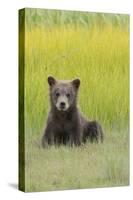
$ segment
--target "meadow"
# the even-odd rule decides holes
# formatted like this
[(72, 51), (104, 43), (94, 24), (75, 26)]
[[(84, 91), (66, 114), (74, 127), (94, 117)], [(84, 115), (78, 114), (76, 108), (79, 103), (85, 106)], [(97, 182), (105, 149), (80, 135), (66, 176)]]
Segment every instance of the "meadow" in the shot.
[[(36, 9), (26, 9), (25, 47), (25, 141), (25, 187), (26, 191), (39, 191), (86, 188), (116, 186), (129, 185), (129, 15), (120, 15), (88, 13), (61, 11), (47, 11)], [(49, 108), (49, 94), (47, 80), (48, 75), (54, 76), (58, 79), (72, 79), (79, 77), (81, 81), (78, 104), (80, 109), (84, 115), (90, 119), (96, 119), (103, 125), (105, 139), (103, 144), (94, 144), (88, 143), (79, 147), (71, 147), (62, 146), (58, 148), (53, 146), (49, 149), (43, 149), (41, 146), (41, 140), (43, 133)]]

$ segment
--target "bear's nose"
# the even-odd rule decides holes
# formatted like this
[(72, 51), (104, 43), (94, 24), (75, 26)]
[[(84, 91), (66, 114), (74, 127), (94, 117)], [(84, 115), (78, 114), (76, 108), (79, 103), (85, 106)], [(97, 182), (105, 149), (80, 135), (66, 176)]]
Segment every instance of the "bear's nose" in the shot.
[(63, 109), (65, 106), (65, 102), (61, 102), (60, 104)]

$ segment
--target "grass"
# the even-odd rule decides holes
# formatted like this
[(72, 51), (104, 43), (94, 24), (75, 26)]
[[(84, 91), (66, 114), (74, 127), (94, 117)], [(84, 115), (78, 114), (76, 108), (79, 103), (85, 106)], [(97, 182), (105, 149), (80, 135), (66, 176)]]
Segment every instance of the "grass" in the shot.
[(62, 146), (59, 148), (54, 147), (54, 146), (49, 149), (43, 150), (39, 143), (39, 137), (38, 142), (36, 138), (29, 141), (27, 150), (26, 171), (26, 191), (43, 191), (52, 190), (75, 189), (99, 187), (119, 186), (128, 185), (129, 183), (128, 176), (129, 178), (129, 165), (128, 144), (126, 134), (128, 134), (128, 129), (123, 132), (119, 132), (119, 138), (117, 132), (112, 132), (107, 136), (104, 144), (89, 144), (82, 146), (79, 148), (71, 148)]
[[(74, 13), (69, 16), (68, 12), (53, 11), (47, 14), (43, 11), (35, 10), (40, 18), (36, 17), (30, 18), (35, 14), (28, 8), (26, 12), (25, 55), (25, 116), (26, 144), (25, 148), (26, 162), (25, 168), (26, 172), (26, 191), (35, 191), (84, 188), (125, 185), (129, 184), (129, 97), (129, 40), (128, 19), (128, 15), (123, 15), (91, 14), (85, 16), (92, 16), (87, 18), (80, 12), (75, 15), (80, 17), (80, 21), (75, 21)], [(60, 79), (73, 79), (77, 77), (81, 78), (81, 85), (79, 93), (79, 102), (80, 108), (84, 115), (90, 119), (96, 119), (100, 121), (104, 129), (105, 135), (105, 139), (103, 144), (87, 144), (78, 148), (71, 148), (62, 146), (59, 148), (52, 147), (46, 150), (42, 149), (40, 142), (43, 132), (49, 107), (48, 88), (47, 77), (50, 74)], [(49, 21), (43, 20), (42, 12), (48, 15)], [(62, 22), (58, 19), (67, 20)]]

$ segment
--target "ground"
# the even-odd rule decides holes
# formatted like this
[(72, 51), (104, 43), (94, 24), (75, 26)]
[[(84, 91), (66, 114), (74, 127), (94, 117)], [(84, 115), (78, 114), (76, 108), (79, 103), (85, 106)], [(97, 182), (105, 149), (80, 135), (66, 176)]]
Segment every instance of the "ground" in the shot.
[(43, 191), (54, 190), (73, 189), (90, 188), (95, 187), (99, 187), (120, 186), (129, 184), (129, 159), (128, 150), (129, 148), (126, 135), (126, 131), (128, 134), (128, 129), (123, 132), (115, 133), (117, 132), (107, 133), (104, 143), (100, 144), (92, 144), (88, 143), (80, 147), (75, 147), (73, 148), (62, 146), (58, 148), (54, 147), (54, 146), (46, 150), (43, 149), (40, 145), (39, 139), (35, 138), (29, 141), (28, 145), (27, 152), (28, 157), (26, 163), (26, 176), (28, 177), (26, 180), (26, 191)]

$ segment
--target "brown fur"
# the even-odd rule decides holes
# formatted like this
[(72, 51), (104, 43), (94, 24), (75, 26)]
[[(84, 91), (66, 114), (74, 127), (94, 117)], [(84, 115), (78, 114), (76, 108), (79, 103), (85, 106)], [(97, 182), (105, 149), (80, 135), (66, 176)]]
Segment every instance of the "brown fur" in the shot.
[(48, 77), (48, 81), (50, 88), (50, 96), (51, 108), (48, 117), (47, 121), (46, 126), (42, 140), (42, 143), (45, 148), (47, 145), (51, 145), (53, 144), (58, 145), (60, 144), (79, 145), (83, 142), (84, 143), (89, 139), (91, 142), (96, 141), (96, 142), (103, 141), (103, 133), (102, 129), (100, 125), (97, 121), (90, 121), (84, 118), (77, 108), (77, 95), (80, 84), (80, 80), (76, 79), (72, 81), (58, 81), (52, 77)]

